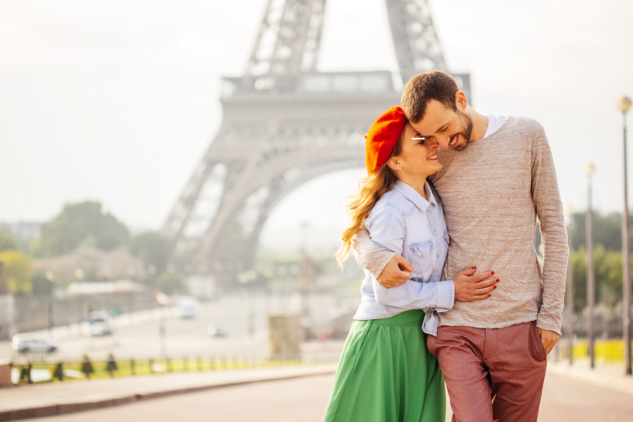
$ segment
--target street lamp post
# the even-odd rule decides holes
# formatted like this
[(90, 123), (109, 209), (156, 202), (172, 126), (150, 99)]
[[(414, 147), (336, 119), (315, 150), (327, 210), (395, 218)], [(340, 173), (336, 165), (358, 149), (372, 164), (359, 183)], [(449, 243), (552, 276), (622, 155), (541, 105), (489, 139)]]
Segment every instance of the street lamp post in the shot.
[(594, 313), (595, 291), (595, 278), (593, 256), (593, 235), (592, 212), (592, 177), (595, 172), (595, 167), (590, 163), (585, 166), (585, 172), (588, 177), (588, 205), (586, 219), (586, 235), (587, 257), (587, 302), (589, 308), (588, 323), (589, 351), (590, 363), (590, 367), (594, 369)]
[[(568, 231), (569, 257), (568, 262), (567, 283), (567, 287), (566, 291), (567, 295), (567, 308), (569, 328), (568, 330), (569, 352), (569, 362), (571, 366), (573, 363), (573, 342), (575, 317), (574, 310), (574, 297), (573, 274), (572, 255), (573, 247), (571, 231)], [(571, 205), (566, 205), (566, 212), (570, 218), (570, 222), (573, 217), (574, 211)]]
[(627, 126), (626, 115), (632, 104), (631, 100), (626, 97), (622, 97), (617, 104), (618, 109), (622, 112), (623, 120), (623, 147), (624, 181), (624, 208), (622, 222), (623, 248), (623, 300), (624, 304), (623, 321), (623, 329), (625, 349), (625, 372), (628, 376), (632, 374), (631, 361), (630, 305), (631, 305), (631, 286), (629, 270), (629, 222), (628, 201), (627, 178), (627, 141), (626, 132)]

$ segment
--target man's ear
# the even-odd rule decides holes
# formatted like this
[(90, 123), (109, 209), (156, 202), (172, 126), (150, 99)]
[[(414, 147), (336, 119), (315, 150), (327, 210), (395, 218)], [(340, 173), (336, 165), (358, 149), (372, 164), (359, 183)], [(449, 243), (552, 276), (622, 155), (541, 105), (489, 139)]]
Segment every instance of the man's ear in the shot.
[(467, 99), (465, 93), (461, 91), (458, 91), (455, 95), (457, 108), (458, 107), (461, 111), (464, 111), (468, 105)]
[(396, 170), (401, 170), (403, 167), (402, 163), (397, 156), (393, 156), (395, 157), (391, 157), (387, 162), (387, 165), (393, 170), (398, 171)]

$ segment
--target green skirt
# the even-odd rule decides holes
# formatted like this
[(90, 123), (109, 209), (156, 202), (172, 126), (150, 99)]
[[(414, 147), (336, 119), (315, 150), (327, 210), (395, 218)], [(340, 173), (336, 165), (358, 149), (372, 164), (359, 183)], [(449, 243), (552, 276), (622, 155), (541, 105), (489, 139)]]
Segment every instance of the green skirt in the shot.
[(426, 344), (426, 337), (421, 328), (424, 315), (423, 310), (410, 310), (389, 318), (373, 320), (355, 320), (345, 344), (335, 378), (333, 390), (322, 422), (352, 422), (356, 421), (369, 422), (444, 422), (446, 407), (444, 380), (436, 359), (428, 350)]

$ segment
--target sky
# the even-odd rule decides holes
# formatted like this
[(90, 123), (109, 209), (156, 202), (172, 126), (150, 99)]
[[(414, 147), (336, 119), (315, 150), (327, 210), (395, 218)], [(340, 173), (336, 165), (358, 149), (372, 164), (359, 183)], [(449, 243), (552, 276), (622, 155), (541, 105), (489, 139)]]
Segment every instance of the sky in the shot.
[[(134, 230), (160, 229), (223, 119), (219, 96), (220, 76), (240, 76), (245, 68), (267, 0), (3, 0), (0, 4), (0, 221), (45, 221), (57, 214), (65, 203), (95, 199)], [(619, 211), (623, 206), (622, 117), (614, 105), (621, 95), (633, 95), (633, 2), (626, 0), (477, 0), (429, 0), (448, 67), (455, 72), (470, 72), (473, 89), (471, 103), (478, 112), (533, 117), (545, 127), (554, 155), (563, 202), (580, 211), (586, 207), (586, 177), (582, 171), (587, 162), (595, 164), (594, 205), (602, 212)], [(383, 0), (328, 0), (319, 64), (319, 70), (397, 70)], [(263, 230), (261, 243), (272, 248), (295, 247), (298, 241), (300, 224), (307, 222), (311, 229), (311, 247), (335, 247), (345, 220), (344, 199), (354, 192), (365, 171), (360, 169), (328, 174), (301, 186), (276, 207)]]

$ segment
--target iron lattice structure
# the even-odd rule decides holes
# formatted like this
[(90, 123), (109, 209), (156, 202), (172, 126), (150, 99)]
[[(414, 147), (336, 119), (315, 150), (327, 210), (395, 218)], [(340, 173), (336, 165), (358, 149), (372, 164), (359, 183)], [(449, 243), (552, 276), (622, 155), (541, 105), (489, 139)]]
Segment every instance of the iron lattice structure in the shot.
[[(164, 225), (163, 231), (174, 243), (176, 257), (181, 257), (180, 265), (186, 273), (203, 275), (240, 272), (252, 267), (259, 235), (270, 212), (278, 202), (299, 185), (326, 173), (364, 165), (364, 135), (377, 116), (389, 107), (400, 103), (400, 94), (394, 86), (394, 76), (405, 82), (418, 73), (434, 69), (447, 70), (427, 0), (385, 0), (400, 75), (388, 71), (323, 73), (316, 70), (325, 9), (325, 0), (269, 0), (251, 57), (244, 76), (235, 78), (224, 78), (222, 95), (223, 121), (217, 134)], [(462, 90), (470, 94), (470, 79), (468, 74), (454, 75)]]

